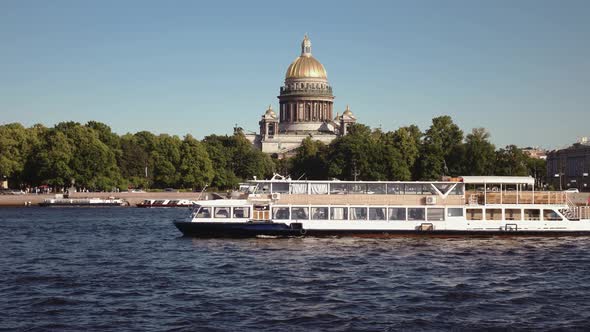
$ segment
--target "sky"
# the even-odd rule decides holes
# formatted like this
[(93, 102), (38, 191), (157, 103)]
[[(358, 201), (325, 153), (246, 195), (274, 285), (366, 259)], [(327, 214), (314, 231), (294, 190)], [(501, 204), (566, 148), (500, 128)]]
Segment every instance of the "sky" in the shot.
[(26, 126), (38, 123), (50, 126), (62, 121), (102, 121), (120, 134), (145, 130), (182, 136), (189, 133), (198, 138), (211, 134), (230, 134), (235, 124), (247, 130), (256, 131), (260, 117), (270, 103), (277, 110), (279, 92), (287, 67), (300, 53), (300, 44), (305, 32), (311, 37), (313, 54), (325, 67), (335, 95), (334, 112), (342, 112), (348, 104), (360, 123), (388, 131), (414, 123), (425, 131), (435, 116), (448, 115), (467, 133), (478, 126), (488, 129), (497, 148), (510, 144), (548, 148), (564, 148), (590, 132), (590, 0), (551, 1), (537, 0), (452, 1), (234, 1), (63, 1), (2, 0), (0, 4), (0, 123), (19, 122)]

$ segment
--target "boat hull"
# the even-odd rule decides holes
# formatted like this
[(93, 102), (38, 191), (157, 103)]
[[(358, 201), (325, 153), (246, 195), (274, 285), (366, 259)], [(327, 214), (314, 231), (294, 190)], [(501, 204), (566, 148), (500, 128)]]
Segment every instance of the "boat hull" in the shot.
[(307, 229), (290, 226), (284, 223), (254, 222), (237, 223), (233, 222), (174, 222), (175, 226), (182, 232), (184, 236), (207, 238), (243, 238), (263, 236), (284, 237), (359, 237), (376, 238), (401, 237), (491, 237), (506, 236), (510, 237), (519, 236), (590, 236), (590, 231), (560, 230), (439, 230), (423, 230), (417, 229), (413, 230), (353, 229)]
[(230, 222), (174, 222), (174, 225), (182, 232), (184, 236), (199, 237), (220, 237), (243, 238), (261, 236), (283, 236), (285, 237), (302, 235), (305, 231), (291, 227), (283, 223), (255, 222), (246, 222), (242, 223)]

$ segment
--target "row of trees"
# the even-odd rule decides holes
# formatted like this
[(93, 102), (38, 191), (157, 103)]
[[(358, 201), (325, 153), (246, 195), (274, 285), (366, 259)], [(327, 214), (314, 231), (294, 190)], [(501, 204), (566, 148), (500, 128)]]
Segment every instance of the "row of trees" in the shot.
[(338, 138), (328, 145), (307, 138), (292, 160), (291, 174), (296, 177), (304, 176), (310, 179), (324, 179), (332, 177), (347, 180), (438, 180), (443, 176), (472, 175), (497, 175), (520, 176), (532, 175), (541, 178), (545, 173), (545, 161), (531, 158), (513, 144), (498, 150), (490, 141), (490, 134), (483, 128), (475, 128), (467, 135), (447, 116), (433, 118), (431, 127), (424, 132), (414, 125), (400, 128), (394, 131), (386, 132), (360, 124), (353, 125), (347, 136)]
[(254, 149), (244, 135), (222, 136), (211, 135), (200, 141), (189, 135), (181, 138), (164, 134), (156, 135), (146, 131), (119, 136), (103, 123), (91, 121), (84, 125), (74, 122), (63, 122), (50, 129), (38, 124), (28, 129), (17, 123), (0, 126), (0, 176), (8, 178), (12, 186), (31, 187), (45, 184), (55, 188), (70, 187), (73, 183), (76, 187), (94, 190), (105, 190), (135, 188), (201, 188), (208, 184), (221, 188), (235, 187), (241, 179), (266, 176), (273, 173), (274, 165), (270, 157)]
[(274, 172), (289, 174), (294, 178), (323, 179), (334, 177), (344, 180), (435, 180), (444, 175), (534, 175), (545, 174), (543, 161), (528, 158), (516, 145), (497, 150), (489, 140), (490, 136), (486, 130), (479, 128), (466, 135), (448, 116), (434, 118), (429, 129), (422, 133), (417, 126), (402, 127), (389, 133), (359, 124), (351, 126), (349, 135), (335, 139), (329, 146), (307, 137), (294, 158), (278, 160), (255, 149), (241, 132), (230, 136), (209, 135), (200, 141), (189, 135), (181, 138), (164, 134), (156, 135), (146, 131), (119, 136), (103, 123), (92, 121), (84, 125), (74, 122), (62, 122), (50, 129), (38, 124), (28, 128), (16, 123), (0, 126), (0, 176), (7, 177), (13, 186), (30, 187), (45, 184), (54, 187), (68, 187), (73, 183), (80, 188), (103, 190), (135, 188), (201, 188), (207, 184), (218, 189), (232, 188), (245, 179), (269, 177)]

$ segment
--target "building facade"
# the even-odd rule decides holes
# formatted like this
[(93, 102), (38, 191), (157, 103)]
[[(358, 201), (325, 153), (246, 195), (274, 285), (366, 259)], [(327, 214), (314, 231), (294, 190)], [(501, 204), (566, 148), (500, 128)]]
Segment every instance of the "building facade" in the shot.
[(333, 107), (334, 95), (327, 78), (327, 73), (324, 67), (311, 53), (311, 42), (306, 34), (301, 45), (301, 55), (294, 60), (287, 69), (284, 84), (280, 89), (278, 115), (269, 104), (259, 123), (259, 132), (255, 134), (247, 134), (246, 136), (257, 148), (266, 153), (275, 154), (280, 157), (292, 155), (306, 137), (310, 137), (328, 144), (337, 137), (346, 134), (348, 126), (356, 122), (356, 118), (348, 106), (341, 115), (333, 116)]
[(576, 188), (580, 191), (590, 192), (590, 142), (584, 138), (579, 142), (574, 144), (570, 147), (565, 149), (551, 151), (547, 153), (547, 175), (548, 183), (552, 185), (555, 189), (565, 190), (569, 189)]

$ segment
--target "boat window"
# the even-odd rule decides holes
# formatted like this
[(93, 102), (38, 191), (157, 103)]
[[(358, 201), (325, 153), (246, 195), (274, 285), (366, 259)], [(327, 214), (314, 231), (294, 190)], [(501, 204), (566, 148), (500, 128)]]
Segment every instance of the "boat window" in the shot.
[(289, 193), (289, 184), (287, 183), (272, 183), (272, 192), (275, 193)]
[(543, 212), (543, 216), (544, 220), (554, 221), (558, 221), (563, 220), (559, 214), (553, 210), (549, 209), (544, 209)]
[(452, 186), (454, 184), (444, 183), (436, 183), (434, 184), (433, 184), (443, 195), (447, 193)]
[(328, 207), (312, 207), (311, 210), (311, 219), (314, 220), (327, 220), (328, 218)]
[(351, 207), (350, 210), (350, 219), (353, 220), (366, 220), (367, 218), (367, 208), (365, 207)]
[(310, 186), (310, 193), (313, 194), (327, 194), (328, 192), (328, 184), (326, 183), (312, 183), (308, 186)]
[(508, 220), (521, 220), (521, 209), (505, 209), (505, 219)]
[(209, 207), (201, 207), (197, 213), (196, 216), (196, 218), (211, 218), (211, 208)]
[(483, 220), (483, 213), (482, 209), (467, 209), (466, 212), (467, 216), (467, 220)]
[(372, 207), (370, 208), (369, 209), (369, 220), (386, 220), (386, 210), (385, 208), (377, 207)]
[(487, 209), (485, 210), (486, 220), (502, 220), (502, 210), (500, 209)]
[(443, 221), (445, 220), (444, 215), (444, 208), (428, 208), (427, 211), (427, 220), (430, 221)]
[(423, 208), (408, 208), (408, 220), (412, 221), (415, 220), (425, 220), (425, 209)]
[(369, 185), (368, 183), (367, 193), (370, 194), (385, 194), (386, 192), (386, 185), (385, 183), (381, 184), (371, 183)]
[(229, 218), (230, 214), (230, 208), (228, 207), (215, 207), (214, 211), (216, 212), (214, 214), (215, 218)]
[(353, 183), (349, 184), (349, 193), (353, 193), (355, 194), (362, 193), (366, 193), (367, 189), (367, 187), (365, 183)]
[(435, 190), (431, 184), (425, 184), (423, 185), (422, 186), (422, 192), (423, 194), (427, 194), (438, 195), (437, 191)]
[(540, 220), (540, 210), (538, 209), (524, 209), (524, 220)]
[(463, 209), (461, 208), (448, 208), (448, 213), (446, 214), (450, 217), (462, 217), (463, 215)]
[(259, 183), (258, 186), (258, 192), (265, 193), (270, 193), (270, 183)]
[(348, 220), (348, 208), (344, 207), (332, 207), (331, 210), (331, 219), (334, 220)]
[(272, 211), (273, 219), (278, 220), (287, 220), (290, 218), (290, 214), (289, 207), (273, 207)]
[(309, 219), (309, 208), (307, 207), (293, 207), (291, 208), (292, 214), (292, 219)]
[(422, 194), (422, 186), (419, 184), (406, 184), (405, 187), (405, 194), (409, 195)]
[(250, 208), (248, 207), (234, 207), (233, 210), (233, 218), (249, 218), (250, 216)]
[(348, 190), (347, 189), (347, 184), (343, 183), (331, 183), (330, 186), (330, 194), (346, 194)]
[(173, 205), (178, 204), (179, 200), (172, 200), (168, 202), (168, 204)]
[(455, 186), (456, 187), (451, 190), (450, 195), (464, 195), (464, 186), (466, 186), (462, 183), (459, 183)]
[(405, 221), (406, 219), (406, 208), (389, 208), (389, 220), (398, 220)]
[(308, 193), (307, 188), (307, 183), (291, 183), (290, 186), (290, 190), (291, 194), (306, 194)]
[(387, 193), (390, 194), (396, 194), (396, 195), (400, 194), (404, 194), (404, 185), (402, 184), (387, 184)]
[(158, 200), (154, 201), (154, 204), (158, 204), (159, 205), (164, 203), (166, 201), (164, 200)]

